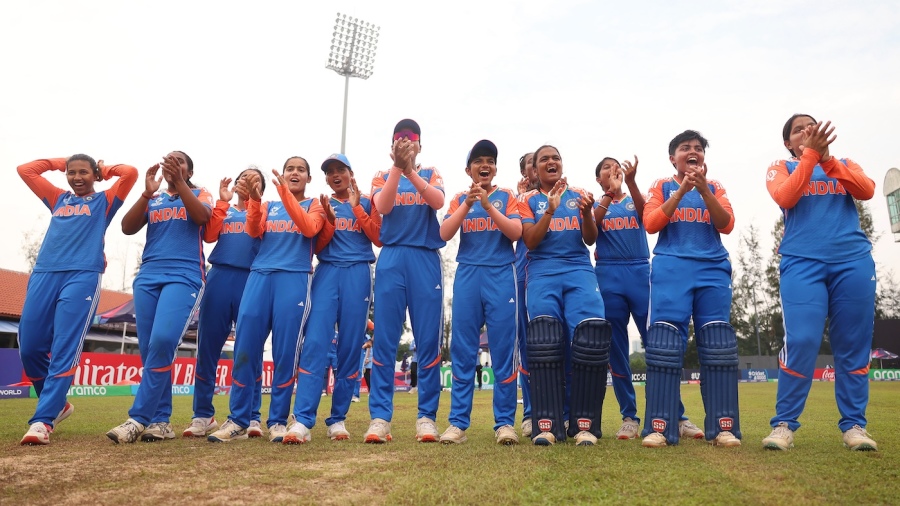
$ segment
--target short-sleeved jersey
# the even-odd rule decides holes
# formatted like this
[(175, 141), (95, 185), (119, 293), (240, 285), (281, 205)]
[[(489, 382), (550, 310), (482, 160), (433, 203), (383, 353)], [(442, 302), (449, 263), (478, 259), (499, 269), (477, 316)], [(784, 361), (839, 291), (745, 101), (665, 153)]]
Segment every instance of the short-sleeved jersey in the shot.
[(18, 167), (17, 171), (26, 184), (52, 213), (52, 217), (34, 265), (33, 272), (50, 272), (73, 271), (101, 272), (105, 271), (104, 238), (106, 229), (136, 181), (138, 176), (137, 171), (134, 167), (122, 164), (110, 166), (104, 169), (104, 178), (117, 177), (115, 183), (107, 190), (79, 197), (72, 192), (56, 187), (40, 174), (49, 171), (65, 171), (68, 163), (65, 158), (36, 160)]
[[(623, 200), (611, 203), (601, 223), (598, 223), (598, 236), (595, 252), (595, 260), (599, 263), (646, 263), (649, 258), (649, 250), (646, 231), (641, 220), (638, 216), (634, 202), (630, 196), (626, 196)], [(594, 207), (601, 205), (597, 202)]]
[[(355, 263), (364, 262), (371, 263), (375, 261), (375, 257), (372, 243), (363, 231), (351, 205), (347, 200), (340, 200), (332, 196), (330, 202), (335, 214), (334, 233), (330, 240), (318, 254), (319, 260), (341, 266), (347, 266)], [(360, 195), (360, 205), (368, 216), (372, 216), (372, 202), (368, 196)], [(380, 221), (380, 217), (376, 212), (373, 219)]]
[[(872, 245), (860, 226), (858, 212), (853, 198), (837, 179), (827, 176), (821, 165), (816, 164), (811, 175), (810, 182), (795, 206), (790, 209), (781, 208), (785, 222), (783, 238), (779, 248), (779, 254), (813, 259), (829, 263), (836, 263), (854, 259), (871, 252)], [(792, 174), (797, 167), (800, 161), (796, 158), (789, 160), (781, 160), (772, 165), (767, 173), (767, 178), (774, 179), (778, 172)], [(848, 167), (859, 166), (850, 160), (842, 159), (838, 161)]]
[[(281, 201), (270, 201), (261, 204), (262, 218), (264, 225), (261, 245), (258, 253), (252, 265), (251, 270), (264, 272), (279, 271), (302, 272), (312, 273), (312, 260), (315, 247), (315, 237), (311, 238), (305, 237), (287, 213)], [(317, 200), (309, 198), (299, 202), (299, 206), (307, 213), (311, 212), (311, 207), (319, 205)]]
[[(587, 196), (584, 190), (570, 186), (562, 193), (559, 206), (555, 211), (547, 232), (538, 247), (527, 252), (529, 272), (554, 273), (564, 273), (575, 267), (583, 267), (592, 268), (588, 249), (582, 239), (582, 215), (578, 203), (579, 196)], [(519, 202), (519, 211), (523, 225), (534, 224), (539, 221), (548, 208), (547, 194), (539, 189), (527, 192)], [(589, 226), (595, 226), (592, 219)]]
[[(430, 249), (439, 249), (447, 243), (441, 239), (437, 214), (418, 192), (408, 178), (401, 175), (392, 211), (382, 217), (381, 241), (386, 247), (395, 245), (418, 247)], [(444, 192), (442, 179), (435, 168), (418, 168), (418, 175), (436, 189)], [(389, 171), (381, 171), (374, 176), (372, 186), (372, 197), (381, 192), (389, 175)]]
[[(219, 227), (216, 245), (209, 257), (209, 261), (213, 266), (220, 265), (249, 270), (260, 248), (261, 239), (252, 237), (246, 232), (246, 223), (247, 211), (239, 209), (233, 206), (228, 206), (223, 216), (219, 216), (219, 202), (207, 228)], [(213, 221), (221, 219), (221, 223), (213, 223)], [(207, 233), (207, 242), (211, 239)]]
[[(456, 259), (459, 264), (494, 266), (500, 266), (509, 264), (515, 261), (515, 255), (511, 241), (501, 232), (497, 225), (480, 203), (475, 202), (468, 212), (460, 227), (460, 236), (459, 247)], [(488, 198), (492, 206), (510, 219), (519, 219), (518, 202), (511, 190), (495, 187)], [(453, 197), (444, 219), (449, 218), (467, 198), (467, 192), (461, 192)]]
[[(147, 236), (142, 259), (142, 265), (158, 270), (162, 268), (169, 271), (176, 271), (191, 274), (198, 274), (205, 279), (205, 257), (202, 245), (204, 227), (195, 223), (189, 216), (182, 200), (177, 194), (170, 194), (164, 191), (153, 196), (148, 203), (145, 215), (147, 220)], [(214, 202), (210, 193), (204, 188), (193, 188), (192, 193), (207, 207), (212, 209)]]
[[(720, 233), (712, 222), (709, 211), (699, 191), (694, 189), (685, 193), (667, 224), (659, 232), (659, 236), (653, 255), (666, 255), (699, 260), (718, 261), (728, 258), (728, 253), (722, 244)], [(680, 185), (673, 177), (656, 180), (650, 190), (644, 213), (645, 219), (652, 211), (657, 209), (673, 194), (677, 191)], [(729, 214), (733, 213), (724, 188), (717, 181), (707, 180), (710, 189)]]

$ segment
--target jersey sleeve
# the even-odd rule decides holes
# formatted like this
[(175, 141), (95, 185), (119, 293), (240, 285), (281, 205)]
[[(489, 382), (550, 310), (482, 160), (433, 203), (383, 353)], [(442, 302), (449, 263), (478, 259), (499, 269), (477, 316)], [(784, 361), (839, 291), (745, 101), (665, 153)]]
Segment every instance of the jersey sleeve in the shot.
[(42, 200), (47, 208), (52, 210), (57, 200), (61, 194), (66, 193), (63, 189), (56, 187), (41, 175), (44, 172), (53, 170), (66, 171), (66, 159), (64, 158), (38, 160), (22, 165), (17, 168), (18, 173), (25, 183), (33, 192), (36, 196)]
[(428, 182), (429, 184), (444, 193), (444, 183), (442, 178), (436, 168), (432, 168), (431, 176)]
[(808, 147), (803, 153), (797, 166), (792, 173), (788, 172), (786, 161), (780, 160), (771, 165), (766, 174), (766, 185), (771, 197), (781, 208), (790, 209), (794, 207), (802, 196), (808, 185), (819, 157), (818, 153)]
[(304, 211), (286, 185), (278, 185), (277, 190), (286, 211), (294, 223), (305, 237), (313, 237), (321, 231), (323, 224), (326, 220), (324, 211), (317, 199), (313, 199), (308, 212)]
[(711, 182), (715, 189), (714, 195), (719, 203), (728, 214), (730, 218), (728, 224), (724, 227), (716, 229), (721, 233), (728, 234), (734, 229), (735, 217), (733, 209), (727, 196), (727, 193), (724, 187), (717, 181), (711, 181)]
[[(136, 168), (130, 165), (118, 164), (110, 167), (106, 167), (102, 178), (107, 179), (111, 177), (117, 177), (117, 179), (106, 193), (110, 211), (114, 206), (114, 202), (117, 198), (121, 203), (125, 200), (138, 179), (138, 172)], [(117, 209), (122, 203), (115, 207)]]
[(201, 187), (198, 195), (198, 200), (204, 205), (208, 208), (211, 209), (215, 207), (215, 200), (213, 196), (205, 187)]
[(455, 195), (451, 201), (447, 211), (445, 214), (444, 219), (449, 218), (460, 206), (460, 200), (464, 192), (460, 192)]
[(530, 205), (530, 198), (535, 194), (534, 191), (530, 191), (520, 196), (517, 205), (519, 214), (523, 224), (533, 224), (536, 222), (534, 213)]
[(323, 226), (316, 239), (316, 244), (315, 253), (317, 254), (324, 250), (326, 246), (330, 243), (334, 235), (335, 229), (335, 225), (330, 222), (326, 219), (323, 224)]
[(372, 181), (372, 188), (371, 192), (372, 198), (381, 191), (384, 186), (385, 182), (384, 172), (380, 170), (374, 177)]
[(643, 220), (645, 228), (648, 233), (656, 233), (663, 229), (669, 222), (669, 217), (665, 215), (661, 207), (664, 202), (662, 190), (663, 179), (658, 179), (652, 185), (648, 193), (648, 197), (645, 204)]
[(368, 212), (364, 206), (364, 202), (361, 198), (360, 204), (354, 207), (352, 210), (362, 231), (370, 241), (378, 247), (382, 246), (380, 239), (380, 231), (382, 222), (380, 214), (375, 210), (373, 201), (366, 196), (361, 196), (368, 200), (370, 208)]
[(246, 231), (251, 237), (258, 238), (262, 237), (265, 230), (265, 225), (267, 218), (267, 214), (268, 202), (264, 204), (253, 199), (248, 199), (247, 204)]
[(505, 214), (507, 218), (514, 219), (520, 219), (520, 217), (518, 205), (518, 201), (514, 193), (511, 190), (505, 189), (503, 190), (507, 195), (507, 205), (505, 210)]
[(859, 200), (869, 200), (874, 196), (875, 186), (875, 182), (864, 174), (862, 167), (855, 162), (849, 159), (845, 159), (839, 160), (832, 156), (828, 162), (820, 163), (827, 176), (837, 179), (846, 190), (855, 198)]
[(230, 207), (230, 203), (220, 200), (218, 200), (212, 211), (210, 219), (206, 225), (203, 240), (208, 243), (212, 243), (217, 241), (223, 227), (224, 220)]

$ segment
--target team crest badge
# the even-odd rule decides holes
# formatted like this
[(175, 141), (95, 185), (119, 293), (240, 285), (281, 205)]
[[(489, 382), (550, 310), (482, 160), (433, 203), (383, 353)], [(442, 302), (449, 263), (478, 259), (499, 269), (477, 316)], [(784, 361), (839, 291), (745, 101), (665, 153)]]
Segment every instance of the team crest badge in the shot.
[(577, 424), (580, 431), (590, 431), (591, 427), (591, 420), (586, 418), (580, 418), (577, 420)]
[(281, 208), (277, 205), (275, 205), (270, 208), (268, 212), (268, 216), (275, 216), (278, 214), (278, 210)]
[(500, 200), (494, 200), (496, 201), (492, 201), (491, 204), (495, 209), (500, 210), (501, 210), (502, 204)]
[(538, 427), (541, 432), (551, 432), (553, 423), (552, 420), (548, 419), (539, 419), (538, 422)]
[(661, 433), (665, 432), (667, 426), (667, 422), (662, 419), (655, 418), (651, 422), (652, 431), (656, 432)]
[(566, 207), (569, 209), (574, 210), (578, 208), (578, 203), (577, 199), (569, 199), (566, 203)]
[(625, 207), (629, 211), (635, 211), (635, 206), (633, 202), (628, 202)]

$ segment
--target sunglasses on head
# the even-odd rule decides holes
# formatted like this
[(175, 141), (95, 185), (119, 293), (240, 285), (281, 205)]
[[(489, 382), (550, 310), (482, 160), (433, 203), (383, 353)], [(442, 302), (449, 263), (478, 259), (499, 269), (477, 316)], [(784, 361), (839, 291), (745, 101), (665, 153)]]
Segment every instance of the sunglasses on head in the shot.
[(394, 141), (398, 140), (402, 138), (406, 138), (414, 142), (419, 140), (419, 135), (409, 130), (402, 130), (395, 133), (393, 137)]

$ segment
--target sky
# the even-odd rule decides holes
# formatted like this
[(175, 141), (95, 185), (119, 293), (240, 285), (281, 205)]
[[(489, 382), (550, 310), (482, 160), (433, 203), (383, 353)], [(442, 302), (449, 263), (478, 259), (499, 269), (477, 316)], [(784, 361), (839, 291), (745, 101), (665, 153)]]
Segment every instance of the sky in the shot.
[[(374, 1), (295, 2), (67, 1), (9, 1), (0, 2), (0, 39), (4, 80), (0, 90), (0, 185), (10, 190), (2, 205), (6, 219), (0, 221), (0, 268), (28, 270), (22, 248), (25, 236), (46, 229), (50, 213), (19, 179), (14, 167), (35, 159), (86, 153), (109, 164), (128, 163), (143, 172), (172, 149), (185, 151), (195, 160), (194, 182), (217, 194), (218, 182), (255, 163), (267, 173), (295, 154), (309, 159), (313, 176), (307, 195), (327, 192), (320, 162), (340, 149), (344, 78), (326, 68), (337, 12), (357, 17), (381, 27), (372, 77), (350, 80), (346, 150), (361, 188), (369, 188), (373, 174), (390, 167), (390, 139), (395, 122), (409, 116), (422, 127), (421, 163), (439, 169), (449, 197), (469, 186), (464, 170), (466, 153), (478, 139), (492, 139), (499, 147), (497, 184), (515, 189), (519, 156), (548, 142), (559, 148), (569, 183), (597, 192), (593, 169), (602, 157), (639, 158), (638, 185), (646, 192), (655, 179), (672, 175), (667, 143), (684, 129), (699, 129), (710, 141), (706, 156), (710, 176), (725, 186), (737, 217), (735, 231), (722, 239), (736, 260), (740, 236), (752, 223), (760, 229), (765, 249), (779, 210), (765, 189), (765, 171), (773, 161), (788, 156), (781, 139), (782, 125), (796, 111), (834, 122), (837, 138), (830, 152), (857, 161), (878, 186), (869, 207), (881, 237), (874, 247), (876, 262), (900, 275), (900, 245), (893, 243), (882, 185), (888, 168), (900, 166), (900, 145), (892, 118), (900, 117), (900, 3), (877, 1), (657, 1), (637, 2), (555, 1), (475, 1), (402, 3)], [(121, 218), (143, 191), (143, 176), (108, 230), (106, 288), (128, 289), (145, 232), (127, 238), (120, 231)], [(62, 173), (49, 175), (56, 186), (67, 186)], [(271, 184), (264, 198), (278, 198)]]

